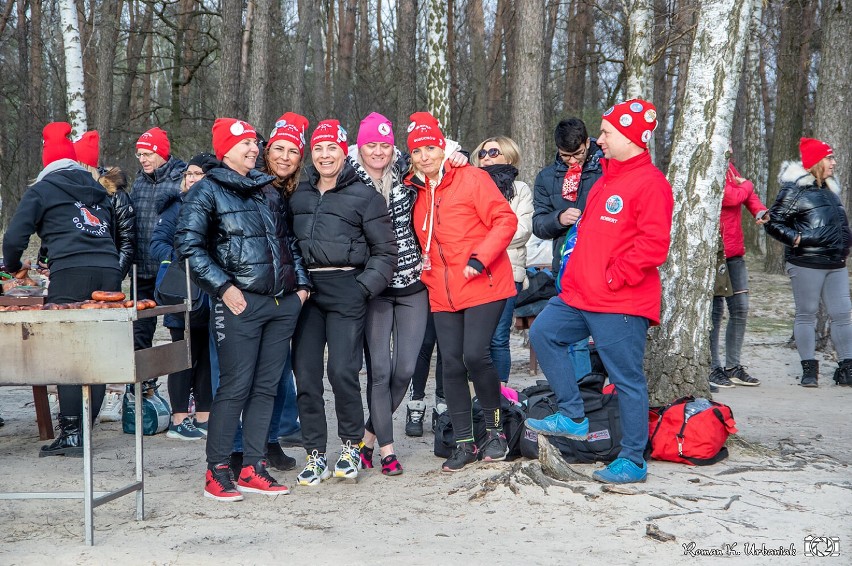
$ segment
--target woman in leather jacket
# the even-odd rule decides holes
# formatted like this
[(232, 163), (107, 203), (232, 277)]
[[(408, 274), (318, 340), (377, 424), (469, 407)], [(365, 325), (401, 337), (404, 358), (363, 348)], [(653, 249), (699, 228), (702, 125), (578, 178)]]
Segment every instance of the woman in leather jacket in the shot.
[[(273, 495), (288, 494), (288, 488), (275, 480), (267, 471), (266, 443), (274, 399), (300, 309), (307, 296), (307, 278), (292, 240), (280, 196), (272, 183), (274, 178), (254, 169), (259, 151), (256, 129), (240, 119), (218, 118), (213, 126), (213, 149), (221, 164), (208, 170), (205, 176), (186, 196), (179, 216), (175, 244), (180, 261), (188, 258), (191, 277), (211, 298), (211, 315), (219, 363), (220, 379), (211, 410), (208, 428), (205, 496), (219, 501), (240, 501), (246, 492)], [(235, 486), (229, 459), (241, 413), (243, 423), (244, 461)]]
[(815, 357), (815, 329), (817, 312), (821, 296), (831, 319), (831, 338), (841, 360), (833, 378), (838, 385), (852, 385), (852, 310), (846, 261), (852, 240), (846, 213), (838, 196), (839, 188), (833, 176), (835, 161), (831, 147), (826, 143), (816, 139), (802, 138), (800, 142), (801, 163), (787, 162), (782, 165), (779, 179), (781, 186), (777, 199), (769, 211), (770, 220), (766, 225), (767, 233), (785, 245), (786, 270), (791, 279), (796, 309), (794, 328), (794, 336), (803, 369), (800, 385), (806, 387), (818, 387), (818, 363)]

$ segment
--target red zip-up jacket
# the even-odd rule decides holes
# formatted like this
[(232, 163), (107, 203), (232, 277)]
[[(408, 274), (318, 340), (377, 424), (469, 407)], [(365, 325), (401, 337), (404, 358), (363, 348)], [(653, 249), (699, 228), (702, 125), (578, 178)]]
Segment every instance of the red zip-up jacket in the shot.
[(754, 218), (759, 212), (767, 209), (755, 192), (752, 182), (745, 179), (741, 184), (737, 182), (736, 177), (741, 177), (733, 165), (729, 164), (723, 196), (720, 220), (720, 226), (726, 259), (745, 255), (745, 249), (741, 213), (743, 204)]
[(673, 208), (672, 188), (663, 174), (652, 164), (648, 151), (626, 161), (604, 160), (604, 174), (592, 188), (578, 228), (577, 241), (561, 280), (560, 298), (568, 305), (591, 312), (626, 314), (645, 317), (654, 325), (659, 325), (661, 298), (661, 285), (658, 269), (665, 261), (669, 250)]
[[(446, 162), (443, 178), (434, 190), (427, 190), (423, 182), (411, 173), (405, 179), (405, 183), (419, 189), (413, 212), (414, 230), (424, 252), (428, 247), (431, 269), (422, 271), (421, 279), (428, 289), (431, 311), (436, 312), (453, 312), (514, 296), (516, 292), (511, 264), (506, 250), (516, 231), (517, 219), (508, 202), (484, 170), (468, 166), (457, 168)], [(481, 274), (468, 280), (464, 278), (463, 271), (472, 258), (484, 265)], [(434, 214), (430, 247), (429, 242), (430, 215)]]

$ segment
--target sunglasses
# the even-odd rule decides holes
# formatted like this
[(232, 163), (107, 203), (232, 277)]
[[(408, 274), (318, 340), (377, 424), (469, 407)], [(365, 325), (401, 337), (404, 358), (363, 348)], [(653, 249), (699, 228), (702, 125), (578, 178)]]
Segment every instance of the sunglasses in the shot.
[(496, 148), (492, 148), (487, 150), (483, 149), (479, 150), (478, 155), (479, 159), (482, 159), (488, 156), (493, 159), (503, 154), (500, 150)]

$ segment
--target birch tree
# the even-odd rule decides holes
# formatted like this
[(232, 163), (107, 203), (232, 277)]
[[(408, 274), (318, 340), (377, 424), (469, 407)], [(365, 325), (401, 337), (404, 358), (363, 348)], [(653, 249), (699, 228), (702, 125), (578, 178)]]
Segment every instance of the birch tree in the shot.
[(61, 24), (65, 63), (67, 116), (72, 128), (71, 137), (76, 138), (87, 130), (87, 117), (85, 97), (83, 60), (76, 4), (74, 0), (60, 0), (58, 4)]
[(453, 135), (449, 128), (450, 111), (449, 106), (449, 95), (450, 81), (446, 50), (447, 40), (447, 7), (444, 0), (429, 0), (428, 25), (428, 62), (427, 85), (427, 105), (429, 110), (438, 120), (446, 135)]
[(706, 0), (701, 5), (680, 114), (675, 126), (672, 156), (668, 171), (675, 198), (671, 247), (668, 260), (661, 270), (663, 283), (661, 324), (653, 330), (647, 354), (649, 390), (652, 404), (663, 404), (686, 394), (699, 393), (708, 394), (710, 310), (715, 268), (722, 194), (726, 163), (724, 153), (728, 147), (752, 4), (735, 0)]
[(515, 79), (511, 85), (512, 106), (511, 113), (512, 135), (524, 150), (523, 158), (520, 164), (520, 179), (530, 183), (534, 179), (540, 165), (545, 160), (544, 149), (544, 132), (542, 99), (541, 95), (543, 78), (541, 73), (543, 53), (536, 31), (542, 29), (545, 23), (544, 4), (539, 0), (520, 0), (516, 6), (517, 28), (516, 56), (517, 68)]
[(638, 98), (652, 100), (654, 84), (653, 48), (651, 35), (654, 29), (654, 21), (653, 0), (634, 0), (625, 2), (625, 11), (627, 15), (628, 31), (627, 29), (628, 43), (625, 65), (626, 76), (625, 99)]

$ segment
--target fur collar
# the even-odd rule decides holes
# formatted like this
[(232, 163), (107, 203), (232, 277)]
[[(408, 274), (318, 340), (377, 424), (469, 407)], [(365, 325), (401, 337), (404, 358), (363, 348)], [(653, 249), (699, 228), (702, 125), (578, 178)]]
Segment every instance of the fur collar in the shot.
[[(779, 182), (782, 184), (794, 184), (800, 187), (817, 186), (815, 177), (809, 172), (797, 161), (787, 161), (782, 163), (779, 175)], [(840, 194), (840, 188), (833, 177), (830, 177), (824, 180), (826, 185), (834, 194)]]

